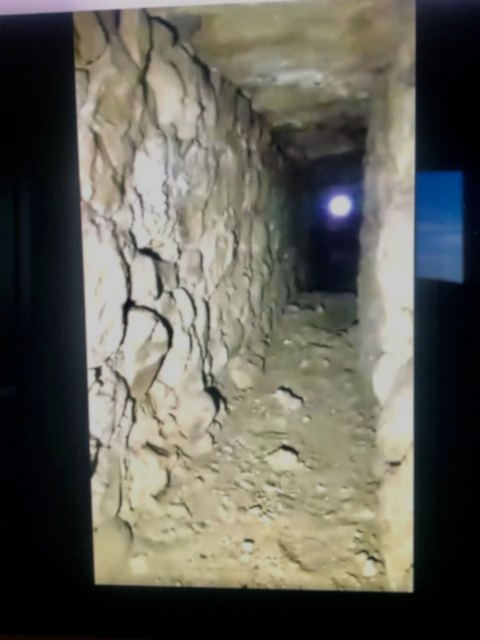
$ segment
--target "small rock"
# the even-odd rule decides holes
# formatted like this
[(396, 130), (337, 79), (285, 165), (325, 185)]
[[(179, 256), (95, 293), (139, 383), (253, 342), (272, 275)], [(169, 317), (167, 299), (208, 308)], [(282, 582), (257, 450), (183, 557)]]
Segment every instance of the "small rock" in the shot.
[(188, 519), (192, 516), (191, 515), (186, 505), (180, 503), (176, 504), (170, 504), (167, 509), (168, 513), (172, 518), (181, 520)]
[(362, 565), (362, 572), (363, 576), (367, 578), (371, 578), (376, 576), (378, 572), (377, 565), (377, 561), (369, 555), (366, 551), (362, 551), (356, 555), (356, 560)]
[(224, 522), (230, 522), (232, 518), (232, 510), (228, 505), (224, 504), (223, 504), (219, 506), (217, 513), (218, 517)]
[(330, 360), (328, 358), (324, 358), (322, 362), (322, 366), (325, 368), (331, 367), (330, 366)]
[(209, 432), (195, 442), (190, 444), (186, 449), (189, 456), (193, 458), (199, 458), (208, 455), (213, 450), (214, 444), (214, 439)]
[(196, 478), (195, 479), (193, 483), (193, 487), (195, 490), (202, 489), (204, 488), (205, 482), (204, 478), (200, 476)]
[(293, 344), (293, 342), (291, 340), (287, 339), (285, 339), (283, 343), (284, 345), (288, 346)]
[(303, 406), (304, 402), (302, 398), (289, 389), (285, 387), (279, 387), (274, 394), (274, 396), (282, 407), (284, 409), (290, 411), (298, 410)]
[(355, 514), (355, 519), (359, 521), (370, 521), (374, 519), (375, 519), (375, 513), (370, 509), (367, 508), (360, 511)]
[(310, 364), (310, 361), (308, 359), (304, 359), (300, 364), (300, 368), (302, 369), (306, 369), (309, 368)]
[(248, 491), (254, 489), (255, 485), (251, 482), (247, 480), (240, 480), (237, 484), (239, 485), (238, 486)]
[(178, 487), (188, 484), (191, 480), (191, 474), (189, 468), (179, 464), (175, 464), (172, 468), (170, 472), (170, 485)]
[(322, 304), (320, 304), (316, 306), (315, 311), (319, 314), (320, 314), (324, 313), (325, 309), (324, 305)]
[(259, 505), (254, 505), (248, 509), (249, 514), (254, 516), (258, 516), (261, 515), (262, 511), (262, 507)]
[(254, 547), (254, 541), (250, 539), (245, 539), (242, 544), (242, 548), (244, 552), (249, 554), (253, 553)]
[(261, 371), (256, 365), (250, 362), (246, 362), (237, 357), (230, 361), (228, 368), (231, 379), (236, 388), (240, 391), (244, 391), (252, 388), (260, 375)]
[(267, 523), (271, 522), (274, 518), (270, 513), (265, 513), (261, 515), (260, 520), (263, 523)]
[(311, 422), (311, 417), (309, 415), (305, 415), (304, 417), (303, 415), (302, 421), (303, 423), (307, 424)]
[(324, 484), (320, 483), (318, 483), (316, 487), (316, 492), (320, 494), (321, 495), (325, 494), (327, 491), (327, 490)]
[(138, 556), (133, 557), (129, 562), (129, 566), (131, 570), (134, 575), (142, 575), (146, 574), (148, 570), (147, 559), (146, 555), (143, 554)]
[(276, 493), (280, 493), (283, 491), (273, 484), (269, 483), (265, 483), (263, 486), (263, 491), (264, 491), (271, 494)]
[(130, 462), (129, 468), (130, 484), (130, 501), (133, 507), (136, 508), (149, 503), (149, 498), (160, 494), (167, 486), (169, 481), (169, 477), (166, 469), (162, 467), (158, 456), (152, 450), (144, 448)]
[(285, 313), (290, 314), (294, 314), (299, 312), (300, 310), (299, 306), (298, 306), (294, 304), (288, 304), (285, 309)]
[(378, 572), (377, 570), (375, 561), (373, 559), (369, 558), (370, 559), (367, 559), (363, 567), (362, 573), (364, 577), (368, 578), (372, 578), (376, 576)]
[(276, 473), (291, 471), (296, 468), (299, 462), (298, 453), (293, 449), (284, 446), (267, 456), (266, 461)]
[(362, 584), (361, 583), (357, 575), (352, 573), (348, 573), (345, 579), (348, 584), (350, 585), (350, 584), (354, 587), (358, 587)]
[(192, 438), (196, 441), (206, 434), (216, 416), (217, 410), (213, 399), (206, 391), (196, 393), (192, 392), (186, 393), (180, 398), (178, 407), (175, 413), (175, 418), (180, 432), (186, 437)]

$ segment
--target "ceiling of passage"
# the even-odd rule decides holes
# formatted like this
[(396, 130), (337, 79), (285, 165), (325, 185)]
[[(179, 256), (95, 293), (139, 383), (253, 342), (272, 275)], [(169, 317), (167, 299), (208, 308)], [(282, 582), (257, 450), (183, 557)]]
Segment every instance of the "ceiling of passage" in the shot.
[(181, 37), (191, 42), (200, 58), (242, 90), (251, 100), (255, 109), (263, 115), (275, 133), (278, 144), (292, 160), (308, 162), (331, 153), (343, 153), (363, 146), (370, 100), (377, 75), (382, 73), (391, 62), (398, 41), (405, 32), (405, 23), (414, 30), (414, 0), (288, 0), (271, 3), (178, 7), (174, 9), (149, 9), (150, 13), (166, 19), (176, 27)]

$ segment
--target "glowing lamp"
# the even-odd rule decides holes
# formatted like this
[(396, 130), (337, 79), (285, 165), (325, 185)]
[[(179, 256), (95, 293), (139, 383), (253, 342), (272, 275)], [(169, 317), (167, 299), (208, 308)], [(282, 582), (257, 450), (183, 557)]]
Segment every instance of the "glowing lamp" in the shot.
[(352, 200), (348, 196), (342, 195), (338, 195), (331, 198), (328, 204), (328, 209), (331, 215), (336, 218), (342, 218), (346, 217), (351, 213), (353, 206)]

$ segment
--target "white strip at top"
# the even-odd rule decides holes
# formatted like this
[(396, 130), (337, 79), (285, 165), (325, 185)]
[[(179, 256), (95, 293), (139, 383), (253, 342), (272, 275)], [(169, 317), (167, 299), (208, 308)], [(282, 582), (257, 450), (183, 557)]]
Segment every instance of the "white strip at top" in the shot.
[(143, 8), (171, 8), (183, 6), (229, 5), (227, 4), (244, 5), (293, 2), (299, 0), (0, 0), (0, 15), (10, 15), (71, 12)]

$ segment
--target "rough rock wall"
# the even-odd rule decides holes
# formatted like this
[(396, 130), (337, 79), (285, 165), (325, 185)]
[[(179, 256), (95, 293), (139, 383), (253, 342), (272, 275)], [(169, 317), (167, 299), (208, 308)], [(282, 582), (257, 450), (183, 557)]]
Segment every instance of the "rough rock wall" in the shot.
[(404, 42), (399, 48), (397, 62), (379, 83), (371, 121), (365, 184), (366, 197), (361, 235), (362, 255), (359, 279), (359, 349), (364, 369), (371, 378), (380, 409), (377, 437), (378, 455), (378, 473), (380, 481), (380, 515), (387, 572), (393, 589), (410, 590), (412, 586), (413, 532), (413, 312), (414, 290), (414, 151), (415, 138), (414, 32), (413, 20), (406, 24)]
[(240, 376), (248, 360), (247, 374), (261, 367), (267, 340), (288, 293), (281, 261), (285, 210), (282, 192), (282, 165), (266, 129), (247, 101), (233, 86), (203, 66), (189, 46), (174, 42), (174, 34), (163, 24), (142, 10), (134, 11), (75, 14), (76, 66), (87, 323), (92, 478), (94, 527), (99, 527), (120, 516), (140, 536), (150, 536), (155, 519), (166, 515), (157, 499), (188, 475), (191, 459), (209, 450), (225, 413), (225, 404), (214, 386), (229, 367)]

